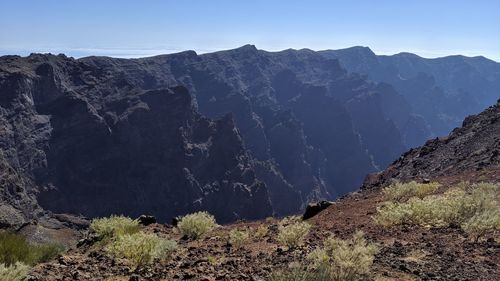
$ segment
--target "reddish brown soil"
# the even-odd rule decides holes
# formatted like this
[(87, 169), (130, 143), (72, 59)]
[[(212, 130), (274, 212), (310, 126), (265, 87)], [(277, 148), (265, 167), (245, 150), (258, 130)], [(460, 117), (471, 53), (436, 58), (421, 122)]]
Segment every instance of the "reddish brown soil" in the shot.
[[(220, 227), (208, 236), (198, 241), (181, 240), (180, 235), (170, 226), (157, 224), (146, 227), (146, 231), (156, 232), (160, 235), (178, 240), (183, 251), (170, 261), (153, 264), (132, 272), (125, 261), (111, 257), (94, 245), (73, 249), (55, 261), (39, 265), (33, 271), (31, 280), (266, 280), (270, 273), (286, 269), (291, 262), (302, 262), (307, 254), (333, 233), (338, 237), (347, 238), (358, 229), (364, 231), (368, 239), (378, 244), (380, 249), (373, 266), (373, 280), (498, 280), (500, 273), (500, 245), (492, 239), (473, 243), (460, 228), (429, 228), (417, 226), (401, 226), (386, 228), (376, 225), (372, 218), (383, 199), (379, 190), (367, 190), (349, 196), (338, 201), (315, 217), (309, 220), (313, 228), (304, 246), (294, 250), (287, 250), (277, 245), (276, 241), (278, 220), (253, 222), (243, 222)], [(267, 236), (259, 241), (253, 240), (238, 250), (227, 244), (227, 232), (234, 227), (255, 229), (262, 224), (268, 225), (270, 230)], [(500, 182), (500, 168), (479, 171), (467, 172), (459, 176), (435, 178), (446, 187), (462, 180)], [(209, 262), (209, 257), (215, 257), (216, 262)]]

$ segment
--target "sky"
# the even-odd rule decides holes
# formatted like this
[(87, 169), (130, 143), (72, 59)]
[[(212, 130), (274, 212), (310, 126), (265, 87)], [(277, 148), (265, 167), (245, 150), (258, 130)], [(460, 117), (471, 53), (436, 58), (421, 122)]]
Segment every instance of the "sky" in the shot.
[(27, 55), (32, 52), (64, 53), (76, 57), (99, 55), (119, 57), (141, 57), (190, 50), (202, 53), (234, 48), (250, 43), (261, 49), (272, 51), (293, 48), (297, 49), (306, 48), (316, 50), (337, 49), (355, 46), (369, 46), (376, 54), (392, 54), (402, 52), (412, 52), (425, 57), (436, 57), (458, 54), (470, 56), (482, 55), (500, 62), (500, 0), (329, 0), (162, 0), (66, 0), (0, 0), (0, 55), (10, 54)]

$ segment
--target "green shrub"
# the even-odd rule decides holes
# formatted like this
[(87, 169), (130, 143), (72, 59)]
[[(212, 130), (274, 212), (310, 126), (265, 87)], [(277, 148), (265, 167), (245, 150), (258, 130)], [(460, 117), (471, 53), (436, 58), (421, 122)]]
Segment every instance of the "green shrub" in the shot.
[(16, 263), (9, 266), (3, 265), (5, 264), (0, 264), (0, 280), (11, 281), (22, 281), (27, 280), (27, 275), (30, 269), (30, 267), (29, 266), (19, 262), (16, 262)]
[(233, 245), (238, 248), (240, 247), (247, 242), (249, 238), (249, 234), (248, 231), (244, 230), (239, 230), (235, 228), (236, 229), (232, 229), (229, 233), (229, 242), (232, 246)]
[(108, 238), (125, 234), (132, 234), (138, 232), (140, 228), (138, 221), (124, 216), (117, 216), (113, 215), (105, 218), (97, 218), (93, 220), (90, 226), (90, 230), (97, 234), (100, 238)]
[(156, 259), (165, 259), (171, 256), (176, 250), (178, 246), (176, 242), (171, 240), (161, 238), (156, 235), (142, 232), (138, 232), (133, 234), (125, 234), (117, 236), (116, 239), (106, 246), (106, 251), (115, 256), (127, 259), (133, 266), (135, 268), (143, 265), (152, 263)]
[(428, 195), (435, 193), (440, 186), (438, 183), (427, 183), (429, 184), (418, 183), (413, 181), (406, 183), (397, 183), (393, 184), (388, 187), (384, 188), (383, 191), (385, 198), (389, 201), (400, 202), (404, 202), (408, 200), (413, 197), (417, 197), (421, 199)]
[(8, 266), (16, 263), (17, 262), (21, 262), (28, 265), (33, 265), (41, 262), (45, 262), (56, 256), (64, 250), (64, 246), (55, 243), (43, 244), (36, 244), (28, 242), (24, 237), (12, 233), (4, 232), (0, 232), (0, 263), (5, 264)]
[(55, 243), (49, 243), (47, 244), (40, 244), (34, 245), (34, 246), (31, 250), (32, 255), (36, 258), (34, 258), (35, 263), (47, 262), (48, 261), (62, 253), (65, 249), (63, 245)]
[(186, 215), (186, 216), (182, 217), (178, 223), (177, 227), (183, 235), (185, 235), (191, 238), (196, 239), (210, 231), (216, 226), (216, 222), (213, 216), (206, 212), (196, 212), (196, 213)]
[(500, 208), (498, 192), (498, 184), (482, 183), (470, 185), (462, 183), (450, 189), (442, 195), (434, 195), (428, 196), (422, 199), (418, 198), (412, 198), (406, 202), (402, 203), (387, 202), (379, 208), (375, 220), (379, 224), (386, 226), (401, 224), (414, 224), (438, 227), (445, 227), (454, 225), (462, 227), (462, 229), (477, 238), (488, 233), (496, 233), (500, 228)]
[(292, 248), (296, 247), (303, 244), (305, 238), (308, 234), (310, 230), (311, 226), (309, 223), (301, 221), (294, 217), (290, 218), (285, 218), (280, 224), (278, 229), (279, 231), (277, 239), (280, 244), (287, 247)]

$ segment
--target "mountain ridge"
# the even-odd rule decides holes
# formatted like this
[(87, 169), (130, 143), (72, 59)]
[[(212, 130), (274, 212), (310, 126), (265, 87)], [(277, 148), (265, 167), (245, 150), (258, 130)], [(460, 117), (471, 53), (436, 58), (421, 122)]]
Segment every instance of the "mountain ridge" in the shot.
[[(237, 155), (246, 155), (246, 166), (266, 188), (267, 195), (262, 195), (260, 201), (266, 213), (282, 215), (300, 210), (310, 201), (335, 197), (353, 191), (361, 185), (366, 174), (385, 168), (409, 146), (414, 146), (429, 136), (427, 120), (412, 111), (412, 104), (389, 83), (367, 81), (362, 75), (346, 71), (338, 59), (325, 58), (324, 54), (309, 50), (270, 52), (259, 50), (251, 44), (237, 49), (199, 55), (192, 51), (139, 59), (117, 59), (106, 57), (69, 58), (64, 55), (46, 55), (34, 54), (28, 57), (6, 56), (0, 58), (0, 102), (3, 126), (26, 133), (20, 147), (11, 139), (0, 142), (2, 154), (8, 153), (7, 164), (27, 174), (27, 194), (41, 198), (48, 192), (69, 186), (62, 173), (54, 178), (60, 169), (77, 165), (49, 150), (54, 147), (76, 146), (70, 138), (67, 143), (54, 142), (54, 125), (64, 130), (77, 124), (74, 130), (66, 134), (79, 135), (85, 130), (101, 134), (103, 140), (124, 115), (146, 107), (140, 97), (160, 89), (172, 89), (180, 85), (189, 93), (193, 110), (212, 120), (219, 120), (231, 112), (234, 128), (242, 140)], [(52, 197), (45, 205), (58, 212), (69, 211), (72, 207)], [(104, 156), (114, 150), (110, 147), (104, 149), (95, 145)], [(32, 150), (36, 160), (29, 159), (22, 149)], [(134, 163), (142, 157), (137, 154), (125, 162)], [(160, 136), (152, 128), (143, 136)], [(65, 106), (73, 105), (75, 112), (65, 111)], [(288, 196), (286, 202), (280, 200), (284, 190)], [(143, 169), (138, 174), (152, 180)], [(244, 191), (253, 181), (248, 182), (239, 188)], [(91, 205), (86, 211), (93, 216), (102, 214), (91, 212)], [(168, 221), (168, 215), (164, 214), (160, 219)], [(267, 200), (271, 201), (272, 210), (267, 207)], [(58, 185), (45, 180), (51, 177)], [(138, 185), (131, 181), (123, 185)], [(181, 177), (191, 178), (189, 172)], [(220, 173), (219, 181), (226, 176)], [(72, 169), (83, 173), (84, 169)], [(425, 75), (417, 79), (428, 79)], [(52, 169), (54, 163), (59, 168)]]

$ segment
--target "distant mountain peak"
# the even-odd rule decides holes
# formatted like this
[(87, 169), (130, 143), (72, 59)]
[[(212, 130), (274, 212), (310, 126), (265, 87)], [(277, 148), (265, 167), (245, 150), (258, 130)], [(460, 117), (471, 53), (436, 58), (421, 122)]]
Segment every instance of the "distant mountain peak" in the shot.
[(355, 46), (351, 47), (342, 49), (334, 50), (336, 52), (349, 53), (353, 54), (356, 53), (360, 55), (368, 56), (372, 57), (371, 56), (375, 57), (376, 55), (369, 47), (365, 46)]
[(345, 48), (342, 50), (350, 50), (348, 49), (353, 50), (368, 51), (373, 53), (373, 51), (367, 46), (361, 46), (357, 45), (359, 46), (348, 47), (350, 48)]
[(423, 58), (413, 53), (407, 52), (401, 52), (393, 55), (395, 57), (412, 58), (412, 59), (415, 58), (415, 59), (418, 58)]
[(245, 44), (247, 45), (244, 45), (238, 48), (234, 49), (236, 51), (254, 52), (255, 52), (259, 51), (258, 50), (255, 45), (249, 44)]

